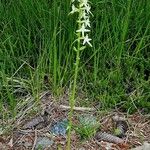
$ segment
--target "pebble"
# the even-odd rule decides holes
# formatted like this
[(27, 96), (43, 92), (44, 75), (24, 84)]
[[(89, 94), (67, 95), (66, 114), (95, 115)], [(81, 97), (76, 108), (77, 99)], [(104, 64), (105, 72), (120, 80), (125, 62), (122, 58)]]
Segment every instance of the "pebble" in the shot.
[(50, 148), (50, 147), (54, 142), (55, 141), (48, 139), (50, 138), (44, 137), (39, 137), (37, 140), (36, 147), (35, 145), (35, 150), (38, 150), (40, 148), (45, 149), (46, 148)]

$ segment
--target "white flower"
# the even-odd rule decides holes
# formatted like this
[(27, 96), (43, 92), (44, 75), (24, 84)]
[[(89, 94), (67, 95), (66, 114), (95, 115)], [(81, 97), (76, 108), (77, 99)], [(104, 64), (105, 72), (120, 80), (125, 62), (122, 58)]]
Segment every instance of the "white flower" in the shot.
[(87, 4), (88, 2), (88, 0), (82, 0), (82, 3)]
[(74, 3), (76, 1), (80, 2), (80, 0), (71, 0), (71, 3)]
[(81, 4), (80, 7), (85, 6), (88, 4), (88, 0), (81, 0)]
[(81, 20), (76, 21), (79, 23), (84, 23), (85, 25), (85, 27), (89, 27), (90, 28), (91, 27), (89, 18), (88, 18), (84, 20), (79, 21)]
[(85, 28), (85, 24), (82, 24), (82, 27), (78, 30), (75, 31), (77, 32), (81, 32), (82, 33), (82, 37), (84, 37), (84, 33), (89, 32), (90, 32), (90, 30)]
[(87, 19), (88, 17), (86, 12), (84, 11), (86, 10), (83, 10), (81, 15), (81, 19), (84, 18), (82, 19)]
[(72, 14), (79, 11), (79, 9), (74, 6), (76, 5), (72, 4), (72, 11), (69, 13)]
[(88, 14), (91, 13), (92, 14), (90, 10), (91, 10), (91, 8), (89, 4), (85, 6), (85, 9)]
[(85, 20), (84, 21), (86, 27), (91, 27), (89, 18), (88, 18)]
[(84, 46), (87, 42), (88, 45), (92, 47), (92, 45), (89, 41), (93, 40), (89, 38), (87, 33), (85, 37), (84, 36), (83, 44)]

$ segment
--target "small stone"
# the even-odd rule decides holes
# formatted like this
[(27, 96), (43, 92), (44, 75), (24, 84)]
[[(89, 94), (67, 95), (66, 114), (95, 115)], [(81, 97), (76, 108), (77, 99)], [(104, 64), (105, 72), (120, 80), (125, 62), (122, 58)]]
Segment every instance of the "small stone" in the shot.
[(82, 115), (84, 116), (79, 116), (79, 120), (82, 125), (87, 126), (91, 126), (91, 127), (96, 125), (97, 123), (96, 117), (92, 115)]
[(58, 122), (51, 127), (50, 132), (55, 135), (60, 136), (58, 135), (66, 136), (67, 128), (68, 124), (68, 120), (66, 119), (63, 120)]
[(49, 139), (50, 138), (43, 137), (39, 137), (37, 140), (36, 147), (35, 145), (35, 150), (38, 150), (40, 148), (45, 149), (43, 148), (48, 148), (55, 142)]
[(142, 146), (139, 146), (135, 148), (131, 149), (132, 150), (150, 150), (150, 143), (146, 142), (144, 142)]

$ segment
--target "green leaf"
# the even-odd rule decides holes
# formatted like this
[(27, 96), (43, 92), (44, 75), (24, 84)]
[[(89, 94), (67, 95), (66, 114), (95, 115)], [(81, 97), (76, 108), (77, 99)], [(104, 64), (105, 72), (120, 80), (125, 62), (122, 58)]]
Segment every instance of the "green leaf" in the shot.
[(76, 47), (73, 47), (73, 50), (77, 52), (77, 51)]
[(86, 47), (87, 46), (82, 46), (81, 48), (80, 46), (80, 51), (84, 50)]

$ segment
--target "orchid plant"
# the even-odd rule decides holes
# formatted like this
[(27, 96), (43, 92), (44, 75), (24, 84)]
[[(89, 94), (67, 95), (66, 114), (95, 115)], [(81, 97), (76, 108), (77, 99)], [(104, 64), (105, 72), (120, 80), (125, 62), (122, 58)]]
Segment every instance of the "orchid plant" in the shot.
[(77, 45), (72, 48), (75, 50), (76, 54), (75, 68), (73, 84), (72, 89), (72, 93), (69, 102), (71, 109), (70, 108), (69, 118), (68, 135), (68, 137), (67, 150), (70, 150), (71, 136), (72, 119), (73, 113), (73, 109), (75, 105), (75, 97), (76, 85), (78, 72), (80, 56), (80, 51), (85, 49), (88, 44), (91, 48), (92, 47), (91, 40), (93, 39), (89, 38), (90, 27), (91, 29), (90, 21), (90, 17), (92, 14), (90, 10), (92, 10), (91, 9), (90, 5), (89, 0), (71, 0), (71, 5), (72, 9), (70, 13), (69, 14), (79, 13), (78, 14), (78, 20), (77, 18), (78, 29), (76, 31), (77, 39), (72, 43), (76, 43), (77, 41)]

